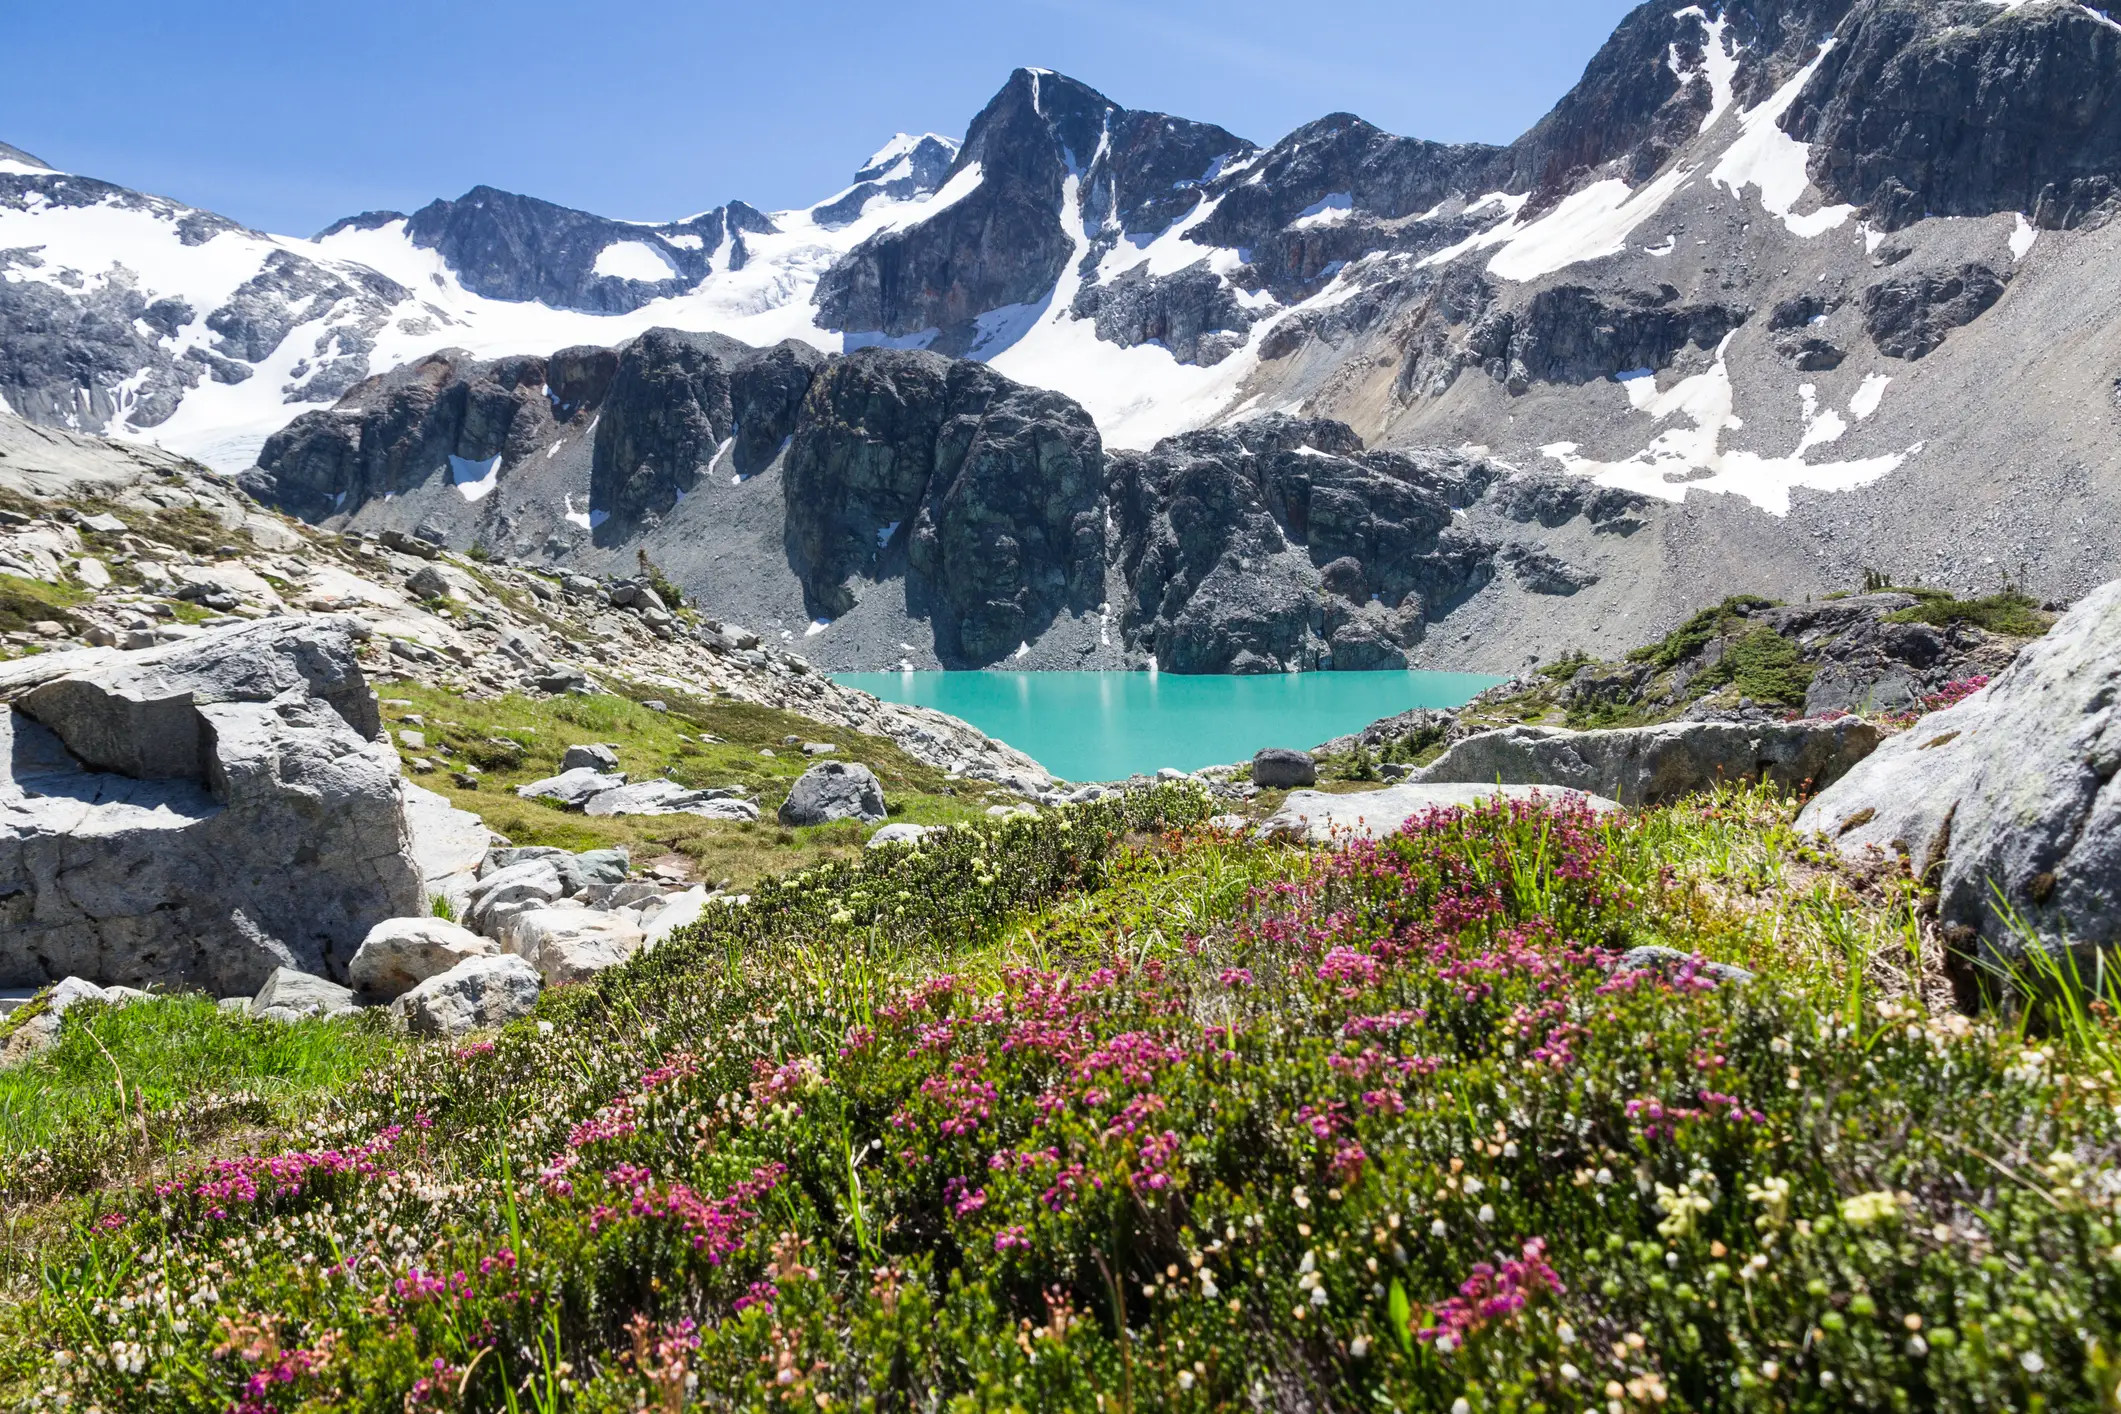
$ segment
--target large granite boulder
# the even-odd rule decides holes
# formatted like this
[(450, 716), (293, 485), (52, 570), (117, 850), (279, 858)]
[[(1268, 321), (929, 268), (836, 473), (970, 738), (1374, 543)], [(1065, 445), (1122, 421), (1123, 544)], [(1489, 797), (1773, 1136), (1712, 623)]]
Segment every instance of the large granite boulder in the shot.
[(198, 987), (223, 995), (253, 992), (278, 966), (338, 977), (376, 921), (425, 912), (424, 873), (411, 848), (397, 755), (381, 737), (377, 707), (354, 656), (359, 626), (341, 619), (273, 619), (134, 653), (104, 650), (58, 653), (0, 664), (0, 908), (0, 984), (31, 985), (72, 973), (105, 983)]
[(644, 931), (623, 914), (563, 905), (530, 912), (516, 919), (511, 943), (514, 953), (532, 963), (547, 984), (584, 981), (628, 959), (644, 945)]
[(2121, 933), (2121, 788), (2114, 784), (2121, 758), (2121, 725), (2113, 706), (2121, 694), (2121, 580), (2090, 594), (1987, 688), (1899, 733), (1805, 808), (1797, 823), (1823, 833), (1851, 860), (1898, 859), (1937, 890), (1939, 919), (1962, 956), (2018, 965), (2029, 937), (2046, 946), (2110, 947)]
[(1607, 797), (1629, 806), (1657, 805), (1719, 785), (1765, 781), (1786, 791), (1823, 787), (1841, 778), (1876, 747), (1881, 734), (1874, 726), (1855, 718), (1764, 724), (1706, 721), (1675, 722), (1657, 726), (1581, 732), (1540, 726), (1515, 726), (1466, 738), (1411, 778), (1418, 783), (1502, 783), (1561, 787)]
[(1295, 788), (1313, 786), (1317, 779), (1316, 762), (1308, 753), (1288, 748), (1265, 748), (1255, 754), (1251, 764), (1251, 778), (1254, 784), (1263, 788)]
[(1370, 840), (1398, 833), (1406, 822), (1438, 810), (1471, 809), (1497, 799), (1586, 806), (1599, 814), (1620, 808), (1615, 801), (1577, 791), (1521, 785), (1472, 784), (1400, 785), (1371, 792), (1341, 795), (1307, 790), (1292, 791), (1280, 809), (1259, 827), (1260, 838), (1312, 843), (1343, 843), (1353, 840)]
[(359, 1008), (353, 989), (309, 973), (283, 966), (273, 970), (252, 1000), (249, 1008), (252, 1015), (282, 1021), (347, 1014)]
[(417, 917), (387, 920), (373, 927), (349, 964), (349, 982), (359, 992), (388, 1001), (472, 958), (499, 955), (500, 945), (445, 919)]
[(887, 806), (880, 782), (868, 767), (858, 763), (827, 761), (811, 767), (797, 780), (777, 813), (780, 825), (792, 827), (814, 825), (851, 817), (871, 825), (887, 818)]
[(534, 1008), (543, 983), (535, 966), (519, 956), (507, 955), (469, 957), (443, 972), (423, 981), (393, 1002), (390, 1013), (414, 1035), (454, 1037), (475, 1029), (497, 1026), (529, 1014)]

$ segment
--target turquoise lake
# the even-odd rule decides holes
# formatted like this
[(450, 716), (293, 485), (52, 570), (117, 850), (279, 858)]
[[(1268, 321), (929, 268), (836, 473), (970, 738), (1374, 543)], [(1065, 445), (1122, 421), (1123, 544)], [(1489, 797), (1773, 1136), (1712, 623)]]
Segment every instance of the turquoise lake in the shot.
[(1169, 766), (1185, 770), (1245, 760), (1264, 746), (1305, 748), (1415, 707), (1446, 708), (1460, 705), (1502, 678), (1460, 673), (1389, 671), (1220, 676), (1145, 673), (966, 671), (838, 674), (833, 680), (894, 702), (940, 709), (1032, 756), (1058, 777), (1076, 781), (1112, 780)]

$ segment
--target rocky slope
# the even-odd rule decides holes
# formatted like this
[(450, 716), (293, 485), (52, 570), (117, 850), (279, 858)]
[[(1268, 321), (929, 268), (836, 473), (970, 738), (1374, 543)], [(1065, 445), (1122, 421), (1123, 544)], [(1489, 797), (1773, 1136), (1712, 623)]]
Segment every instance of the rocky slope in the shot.
[[(256, 235), (206, 213), (48, 170), (19, 152), (0, 160), (0, 395), (26, 417), (165, 440), (240, 472), (293, 413), (435, 351), (494, 387), (448, 449), (386, 426), (349, 435), (395, 469), (338, 482), (264, 460), (305, 518), (355, 515), (391, 486), (524, 484), (521, 552), (571, 563), (627, 540), (674, 559), (656, 531), (684, 518), (728, 439), (744, 479), (767, 463), (815, 355), (886, 342), (963, 356), (1079, 403), (1107, 447), (1169, 458), (1198, 454), (1162, 439), (1273, 412), (1345, 422), (1366, 448), (1566, 477), (1529, 520), (1519, 495), (1454, 505), (1463, 533), (1494, 543), (1494, 571), (1421, 596), (1429, 633), (1306, 622), (1270, 577), (1247, 587), (1249, 618), (1282, 622), (1189, 655), (1205, 665), (1409, 661), (1508, 670), (1573, 649), (1617, 652), (1736, 586), (1793, 598), (1847, 586), (1873, 567), (1898, 580), (1990, 592), (2007, 575), (2043, 598), (2073, 598), (2118, 569), (2111, 467), (2121, 450), (2121, 254), (2109, 219), (2121, 170), (2121, 24), (2074, 0), (1730, 0), (1631, 13), (1550, 114), (1508, 147), (1429, 144), (1331, 114), (1264, 149), (1215, 127), (1120, 105), (1059, 74), (1019, 70), (956, 143), (902, 137), (817, 207), (763, 215), (737, 204), (666, 226), (630, 226), (485, 189), (412, 215), (356, 217), (310, 243)], [(1111, 648), (1109, 626), (1086, 618), (1087, 547), (1059, 549), (1061, 509), (1016, 510), (1062, 588), (1002, 587), (1018, 617), (967, 632), (963, 584), (938, 622), (918, 575), (884, 577), (899, 605), (859, 635), (838, 589), (873, 508), (862, 496), (796, 510), (808, 528), (784, 546), (789, 511), (761, 491), (714, 514), (776, 567), (758, 602), (790, 624), (834, 616), (846, 665), (876, 667), (904, 640), (941, 661), (985, 661), (1015, 622), (1030, 663), (1054, 666)], [(582, 388), (633, 389), (677, 400), (612, 429), (594, 413), (576, 431), (604, 468), (564, 470)], [(757, 412), (699, 380), (759, 358), (701, 336), (781, 351)], [(1107, 491), (1106, 612), (1136, 592), (1133, 550)], [(533, 400), (549, 404), (548, 470), (506, 434)], [(1127, 648), (1169, 638), (1183, 613), (1159, 594)], [(1603, 491), (1642, 501), (1604, 519), (1555, 511)], [(387, 374), (394, 389), (449, 382), (428, 363)], [(654, 328), (662, 362), (684, 365), (671, 385), (643, 361)], [(361, 388), (343, 411), (367, 416), (379, 393)], [(1243, 540), (1234, 510), (1210, 538)], [(569, 538), (570, 515), (606, 540)]]
[(536, 573), (443, 552), (431, 543), (403, 535), (324, 535), (256, 505), (232, 481), (197, 465), (98, 439), (0, 419), (0, 572), (8, 595), (0, 607), (0, 652), (12, 656), (58, 648), (151, 649), (245, 622), (324, 616), (358, 619), (362, 631), (355, 657), (365, 671), (445, 688), (474, 698), (605, 690), (614, 684), (773, 707), (892, 740), (915, 758), (946, 770), (1039, 790), (1047, 779), (1035, 762), (942, 713), (893, 704), (835, 685), (776, 641), (686, 608), (673, 613), (639, 572), (602, 579)]

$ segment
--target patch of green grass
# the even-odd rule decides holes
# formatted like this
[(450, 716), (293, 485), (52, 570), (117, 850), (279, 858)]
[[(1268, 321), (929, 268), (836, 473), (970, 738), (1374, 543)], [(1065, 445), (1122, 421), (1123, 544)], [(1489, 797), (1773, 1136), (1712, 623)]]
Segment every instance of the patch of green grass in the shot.
[(31, 1151), (48, 1150), (92, 1173), (118, 1149), (137, 1157), (143, 1135), (149, 1150), (188, 1148), (204, 1138), (199, 1113), (185, 1114), (212, 1096), (220, 1101), (205, 1108), (214, 1115), (262, 1124), (292, 1114), (301, 1103), (348, 1082), (403, 1047), (373, 1016), (285, 1024), (222, 1012), (209, 997), (183, 994), (116, 1008), (88, 1002), (68, 1011), (56, 1045), (0, 1072), (0, 1174)]
[[(869, 832), (854, 821), (784, 830), (773, 819), (796, 777), (821, 759), (861, 762), (878, 774), (894, 821), (939, 825), (982, 818), (988, 803), (978, 783), (954, 781), (889, 740), (753, 703), (713, 702), (660, 687), (622, 682), (620, 693), (542, 698), (512, 695), (484, 702), (407, 682), (385, 682), (377, 690), (390, 705), (383, 712), (395, 736), (409, 714), (423, 716), (426, 747), (400, 756), (442, 762), (445, 769), (415, 778), (516, 843), (581, 850), (624, 846), (638, 862), (673, 853), (693, 860), (697, 878), (744, 888), (761, 877), (859, 853)], [(569, 745), (613, 743), (623, 772), (635, 781), (666, 777), (690, 788), (741, 786), (751, 792), (762, 812), (758, 823), (710, 821), (687, 815), (594, 818), (516, 796), (515, 787), (556, 774)], [(838, 747), (831, 758), (813, 758), (785, 740), (788, 736)], [(483, 772), (475, 789), (459, 786), (453, 774), (469, 763)], [(658, 713), (641, 703), (661, 700), (670, 710)]]
[(66, 583), (51, 583), (0, 573), (0, 632), (25, 632), (36, 621), (55, 621), (67, 625), (70, 631), (79, 627), (69, 611), (92, 598), (86, 591)]

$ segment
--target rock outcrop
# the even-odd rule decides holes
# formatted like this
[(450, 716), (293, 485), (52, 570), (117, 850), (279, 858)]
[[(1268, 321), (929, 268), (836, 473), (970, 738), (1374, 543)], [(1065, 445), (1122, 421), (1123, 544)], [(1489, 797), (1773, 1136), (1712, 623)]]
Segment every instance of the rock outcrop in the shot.
[[(1797, 823), (1822, 833), (1850, 860), (1897, 860), (1937, 891), (1938, 917), (1961, 956), (2024, 970), (2025, 945), (2107, 950), (2121, 933), (2121, 788), (2114, 784), (2121, 752), (2113, 705), (2121, 689), (2121, 581), (2089, 595), (1987, 687), (1948, 709), (1926, 715), (1809, 804)], [(1962, 972), (1962, 996), (1970, 1000), (1973, 977)]]
[(0, 723), (11, 767), (0, 792), (0, 969), (15, 984), (74, 974), (110, 982), (202, 987), (223, 994), (251, 991), (278, 966), (340, 975), (374, 922), (424, 911), (423, 873), (409, 845), (396, 754), (380, 737), (377, 709), (355, 656), (357, 625), (345, 620), (283, 620), (230, 629), (135, 653), (91, 649), (0, 664)]
[(840, 819), (856, 819), (873, 825), (887, 818), (887, 804), (879, 781), (868, 767), (855, 763), (828, 761), (811, 767), (797, 779), (779, 810), (779, 824), (796, 827), (821, 824)]
[(1658, 805), (1724, 784), (1765, 782), (1785, 792), (1822, 788), (1841, 778), (1874, 750), (1882, 734), (1871, 723), (1848, 717), (1834, 720), (1762, 724), (1696, 721), (1637, 728), (1577, 732), (1552, 727), (1518, 726), (1468, 737), (1411, 778), (1419, 784), (1493, 783), (1555, 787), (1613, 799), (1627, 806)]
[(1292, 791), (1281, 807), (1258, 828), (1261, 838), (1313, 843), (1340, 843), (1381, 838), (1400, 832), (1406, 822), (1436, 811), (1474, 808), (1495, 800), (1536, 801), (1552, 805), (1582, 806), (1600, 814), (1621, 808), (1613, 801), (1571, 790), (1521, 785), (1410, 784), (1353, 794), (1335, 794), (1306, 790)]
[(348, 968), (348, 980), (356, 991), (373, 999), (392, 1000), (469, 959), (497, 955), (501, 950), (498, 944), (446, 920), (435, 918), (388, 919), (372, 928), (356, 952)]
[(1404, 648), (1421, 641), (1429, 621), (1491, 579), (1497, 547), (1453, 527), (1453, 510), (1475, 498), (1501, 472), (1475, 457), (1368, 452), (1344, 423), (1270, 416), (1165, 440), (1148, 453), (1120, 453), (1110, 458), (1106, 484), (1120, 538), (1117, 559), (1132, 592), (1120, 625), (1129, 645), (1169, 671), (1253, 673), (1324, 667), (1363, 669), (1406, 666)]
[(499, 1026), (532, 1012), (544, 983), (536, 968), (522, 957), (506, 954), (469, 958), (415, 986), (392, 1003), (392, 1013), (413, 1035), (455, 1037), (480, 1028)]
[(808, 603), (817, 617), (836, 618), (853, 604), (852, 580), (904, 573), (909, 601), (926, 607), (943, 661), (971, 667), (990, 664), (1041, 634), (1059, 612), (1093, 610), (1102, 596), (1105, 549), (1100, 505), (1103, 452), (1095, 427), (1079, 406), (1061, 396), (1015, 383), (977, 364), (916, 352), (870, 350), (833, 362), (814, 382), (788, 452), (785, 470), (788, 530)]

